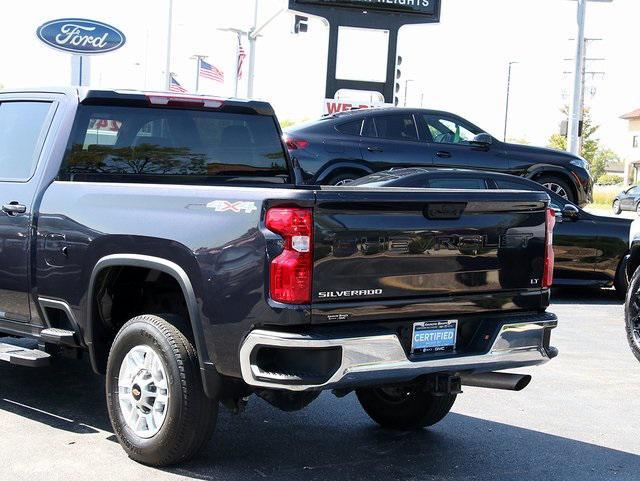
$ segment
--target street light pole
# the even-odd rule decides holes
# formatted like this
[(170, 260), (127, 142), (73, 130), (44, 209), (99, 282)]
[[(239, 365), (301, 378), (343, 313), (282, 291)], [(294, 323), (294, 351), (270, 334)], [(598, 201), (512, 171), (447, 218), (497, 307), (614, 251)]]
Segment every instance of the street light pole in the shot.
[(247, 85), (247, 96), (249, 99), (253, 99), (254, 81), (255, 63), (256, 49), (257, 37), (251, 34), (256, 31), (257, 27), (259, 11), (258, 0), (254, 0), (254, 16), (253, 25), (248, 35), (247, 35), (249, 43), (249, 61)]
[(171, 84), (171, 74), (170, 67), (171, 63), (172, 31), (173, 2), (173, 0), (168, 0), (169, 4), (168, 12), (167, 35), (166, 65), (165, 70), (165, 86), (167, 91), (169, 91)]
[(574, 154), (578, 154), (580, 149), (579, 126), (582, 116), (583, 81), (584, 77), (585, 21), (586, 14), (587, 0), (577, 0), (577, 23), (578, 29), (576, 37), (576, 48), (574, 72), (574, 80), (572, 100), (569, 113), (568, 132), (568, 151)]
[[(256, 48), (257, 40), (261, 32), (279, 16), (283, 13), (287, 11), (287, 8), (282, 8), (275, 13), (260, 26), (257, 25), (258, 17), (258, 0), (255, 0), (254, 21), (253, 26), (249, 31), (235, 28), (218, 28), (219, 31), (233, 32), (234, 33), (242, 38), (242, 36), (247, 36), (249, 43), (249, 57), (247, 77), (247, 98), (253, 98), (254, 85)], [(236, 76), (236, 78), (236, 82), (235, 91), (237, 96), (238, 84)]]
[(512, 65), (520, 63), (516, 61), (510, 61), (508, 65), (508, 76), (507, 83), (506, 102), (505, 113), (504, 128), (504, 132), (503, 139), (506, 143), (507, 136), (509, 111), (510, 95), (511, 79), (512, 69)]
[(408, 106), (407, 105), (408, 95), (408, 86), (410, 82), (415, 82), (415, 80), (413, 79), (407, 79), (405, 82), (405, 90), (404, 103), (404, 107)]

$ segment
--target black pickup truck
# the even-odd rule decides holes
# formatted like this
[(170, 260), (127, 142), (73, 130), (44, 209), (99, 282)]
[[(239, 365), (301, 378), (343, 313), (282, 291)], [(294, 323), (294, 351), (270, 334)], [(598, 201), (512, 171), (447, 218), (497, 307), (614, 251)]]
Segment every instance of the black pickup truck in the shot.
[(156, 93), (70, 89), (0, 91), (0, 334), (0, 360), (23, 366), (43, 367), (58, 355), (78, 357), (86, 352), (96, 373), (106, 375), (106, 400), (115, 435), (131, 458), (149, 465), (162, 466), (187, 460), (204, 446), (214, 430), (219, 404), (239, 412), (252, 393), (285, 410), (301, 409), (329, 388), (339, 397), (354, 391), (369, 416), (385, 428), (414, 429), (437, 423), (448, 413), (463, 385), (519, 390), (531, 377), (495, 371), (544, 363), (558, 353), (549, 343), (557, 317), (547, 312), (553, 264), (552, 233), (554, 219), (547, 194), (532, 192), (330, 187), (304, 186), (286, 150), (274, 111), (267, 103)]

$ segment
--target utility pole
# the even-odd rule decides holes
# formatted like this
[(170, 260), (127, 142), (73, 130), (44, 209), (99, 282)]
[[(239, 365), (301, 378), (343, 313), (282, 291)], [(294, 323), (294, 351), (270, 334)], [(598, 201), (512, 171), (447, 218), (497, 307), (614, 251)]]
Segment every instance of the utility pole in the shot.
[(582, 116), (581, 108), (583, 100), (582, 90), (583, 86), (584, 72), (585, 46), (585, 21), (587, 4), (587, 0), (577, 0), (577, 25), (576, 48), (574, 70), (574, 79), (572, 99), (569, 110), (568, 131), (568, 151), (577, 155), (580, 149), (579, 140), (579, 127)]
[(166, 56), (165, 79), (165, 87), (168, 92), (170, 90), (171, 82), (171, 73), (170, 69), (171, 61), (172, 34), (172, 27), (173, 5), (173, 0), (168, 0), (168, 11), (167, 34), (167, 45)]
[(508, 122), (509, 111), (510, 95), (511, 82), (512, 70), (512, 65), (520, 63), (517, 61), (510, 61), (508, 64), (508, 76), (507, 81), (506, 102), (505, 113), (504, 128), (504, 132), (503, 139), (506, 143), (507, 138)]
[[(584, 43), (582, 68), (580, 90), (580, 97), (578, 137), (578, 153), (582, 151), (582, 135), (580, 135), (580, 122), (583, 122), (585, 106), (586, 102), (585, 103), (586, 80), (588, 75), (594, 77), (597, 75), (605, 75), (605, 71), (587, 71), (587, 63), (591, 62), (604, 61), (607, 59), (603, 58), (591, 58), (587, 57), (590, 43), (603, 40), (600, 38), (585, 38)], [(575, 61), (572, 58), (568, 58), (564, 61)], [(565, 71), (564, 74), (572, 74), (573, 72), (569, 71)], [(572, 41), (575, 39), (570, 39), (568, 40)]]
[[(574, 72), (574, 78), (572, 100), (570, 107), (568, 125), (568, 151), (577, 155), (580, 151), (579, 127), (582, 116), (584, 74), (585, 69), (584, 65), (585, 61), (585, 25), (587, 5), (587, 0), (577, 0), (577, 33), (575, 51), (576, 49)], [(610, 3), (614, 0), (589, 0), (604, 3)]]
[(195, 92), (198, 93), (199, 91), (199, 82), (200, 74), (201, 62), (202, 60), (207, 58), (207, 56), (203, 55), (198, 55), (196, 54), (189, 58), (197, 60), (196, 61), (196, 73)]

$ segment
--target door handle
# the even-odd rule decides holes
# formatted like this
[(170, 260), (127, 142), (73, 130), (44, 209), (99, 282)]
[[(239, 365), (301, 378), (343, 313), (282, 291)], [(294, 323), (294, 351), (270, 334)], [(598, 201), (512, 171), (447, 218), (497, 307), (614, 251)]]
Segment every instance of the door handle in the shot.
[(2, 205), (2, 211), (3, 211), (9, 215), (14, 215), (21, 214), (25, 213), (27, 209), (26, 206), (14, 201), (7, 204)]
[(383, 150), (381, 147), (375, 146), (370, 146), (366, 149), (370, 152), (383, 152)]
[(439, 151), (435, 154), (440, 158), (451, 158), (452, 156), (453, 155), (449, 152), (443, 151)]

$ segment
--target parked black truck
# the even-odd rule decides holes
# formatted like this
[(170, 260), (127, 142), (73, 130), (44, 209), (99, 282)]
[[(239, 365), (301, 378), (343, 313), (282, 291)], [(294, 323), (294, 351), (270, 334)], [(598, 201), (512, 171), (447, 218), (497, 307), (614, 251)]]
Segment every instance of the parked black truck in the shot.
[(96, 373), (105, 374), (108, 411), (116, 436), (131, 458), (158, 467), (185, 460), (201, 450), (214, 430), (219, 403), (239, 412), (249, 395), (256, 394), (283, 410), (301, 409), (328, 388), (340, 397), (354, 390), (365, 411), (386, 428), (413, 429), (436, 423), (448, 413), (463, 384), (515, 390), (525, 387), (530, 377), (493, 371), (541, 364), (558, 354), (549, 341), (557, 317), (547, 312), (553, 264), (552, 231), (554, 220), (547, 195), (539, 192), (344, 188), (303, 186), (288, 156), (274, 112), (267, 103), (154, 93), (60, 89), (0, 92), (0, 333), (0, 360), (23, 366), (44, 367), (57, 355), (87, 353)]

